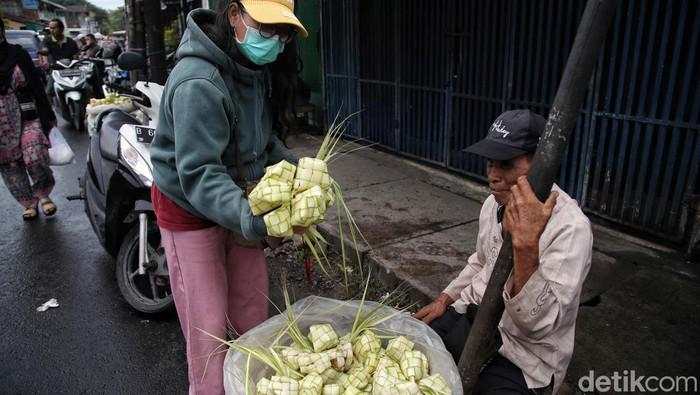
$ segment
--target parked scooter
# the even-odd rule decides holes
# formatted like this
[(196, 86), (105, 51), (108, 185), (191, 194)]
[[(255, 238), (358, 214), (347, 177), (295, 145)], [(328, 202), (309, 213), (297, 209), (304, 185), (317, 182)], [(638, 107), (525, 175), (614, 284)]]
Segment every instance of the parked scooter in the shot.
[[(137, 94), (131, 97), (145, 123), (125, 112), (117, 109), (107, 110), (97, 117), (97, 131), (91, 138), (85, 174), (80, 180), (81, 198), (85, 200), (85, 211), (101, 244), (111, 255), (116, 256), (116, 278), (123, 297), (134, 309), (146, 313), (157, 313), (171, 308), (173, 302), (165, 256), (150, 199), (150, 190), (153, 180), (149, 149), (157, 123), (163, 86), (150, 82), (138, 82), (134, 87)], [(135, 70), (144, 68), (145, 60), (142, 55), (126, 51), (118, 59), (119, 67), (124, 70)]]
[(94, 91), (94, 88), (91, 83), (95, 70), (95, 66), (91, 60), (77, 60), (63, 59), (56, 62), (52, 67), (53, 87), (56, 101), (63, 118), (69, 121), (76, 130), (81, 131), (85, 131), (85, 109), (88, 102)]

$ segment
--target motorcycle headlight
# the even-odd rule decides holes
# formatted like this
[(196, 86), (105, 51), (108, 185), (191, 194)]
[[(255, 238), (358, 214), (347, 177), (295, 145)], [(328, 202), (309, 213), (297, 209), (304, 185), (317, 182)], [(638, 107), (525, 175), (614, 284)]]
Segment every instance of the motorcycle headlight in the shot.
[(120, 153), (120, 157), (128, 164), (131, 169), (139, 178), (144, 184), (146, 186), (150, 188), (153, 182), (152, 169), (136, 148), (126, 139), (122, 136), (120, 136), (119, 143)]

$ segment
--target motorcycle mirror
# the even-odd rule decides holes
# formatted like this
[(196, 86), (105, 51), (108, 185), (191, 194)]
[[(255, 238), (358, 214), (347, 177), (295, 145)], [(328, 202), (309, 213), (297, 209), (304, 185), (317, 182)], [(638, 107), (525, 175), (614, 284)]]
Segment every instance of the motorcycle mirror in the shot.
[(131, 71), (144, 69), (146, 64), (144, 56), (139, 53), (128, 51), (119, 55), (117, 62), (118, 66), (123, 70)]

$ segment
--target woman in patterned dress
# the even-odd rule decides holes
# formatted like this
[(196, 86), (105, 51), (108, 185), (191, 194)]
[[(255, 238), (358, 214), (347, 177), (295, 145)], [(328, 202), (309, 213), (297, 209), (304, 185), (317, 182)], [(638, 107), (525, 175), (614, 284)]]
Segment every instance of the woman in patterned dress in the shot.
[(24, 209), (22, 216), (26, 220), (36, 219), (39, 205), (46, 216), (53, 216), (57, 210), (56, 206), (49, 197), (55, 182), (49, 163), (48, 148), (51, 146), (47, 137), (50, 130), (57, 122), (43, 87), (38, 73), (28, 53), (21, 46), (8, 43), (5, 38), (4, 24), (0, 18), (0, 172), (5, 184), (13, 196)]

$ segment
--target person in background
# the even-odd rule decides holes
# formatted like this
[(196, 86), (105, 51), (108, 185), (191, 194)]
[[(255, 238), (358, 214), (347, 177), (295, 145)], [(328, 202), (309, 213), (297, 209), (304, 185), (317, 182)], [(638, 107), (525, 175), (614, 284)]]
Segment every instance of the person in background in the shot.
[(52, 19), (49, 23), (49, 29), (50, 35), (44, 39), (42, 51), (48, 59), (48, 64), (51, 65), (61, 59), (72, 59), (76, 58), (79, 52), (78, 46), (74, 40), (64, 35), (65, 26), (60, 19)]
[[(229, 321), (233, 332), (242, 334), (265, 320), (268, 312), (268, 274), (262, 241), (267, 237), (267, 228), (262, 216), (253, 216), (246, 194), (264, 174), (265, 167), (285, 160), (296, 163), (296, 158), (273, 132), (273, 112), (282, 112), (281, 108), (274, 108), (269, 97), (289, 93), (289, 89), (277, 90), (270, 75), (269, 66), (298, 33), (306, 37), (308, 33), (293, 13), (293, 0), (231, 0), (219, 14), (203, 9), (194, 10), (187, 16), (187, 27), (177, 51), (177, 63), (168, 78), (162, 98), (159, 122), (151, 148), (154, 178), (152, 200), (167, 260), (174, 300), (186, 344), (190, 394), (223, 394), (223, 367), (225, 352), (220, 352), (220, 345), (205, 333), (225, 338)], [(296, 72), (297, 62), (289, 62)], [(294, 101), (277, 100), (281, 104)]]
[(85, 45), (81, 49), (80, 55), (79, 56), (81, 59), (86, 58), (93, 58), (97, 57), (99, 53), (102, 48), (99, 46), (95, 37), (92, 33), (89, 33), (84, 36)]
[[(49, 23), (49, 29), (50, 35), (43, 40), (42, 47), (40, 52), (44, 68), (48, 68), (55, 64), (58, 60), (65, 59), (72, 59), (77, 58), (79, 51), (78, 46), (74, 40), (64, 35), (65, 26), (60, 19), (52, 19)], [(53, 79), (50, 71), (47, 75), (46, 91), (49, 97), (52, 97), (54, 92), (53, 87)]]
[(28, 53), (21, 46), (10, 44), (5, 40), (4, 24), (0, 18), (0, 171), (5, 184), (13, 196), (23, 208), (22, 216), (24, 220), (32, 220), (38, 216), (38, 205), (46, 216), (53, 216), (57, 210), (56, 206), (49, 197), (55, 182), (49, 163), (48, 149), (50, 145), (48, 135), (52, 127), (56, 126), (56, 119), (41, 82), (40, 71), (36, 69)]

